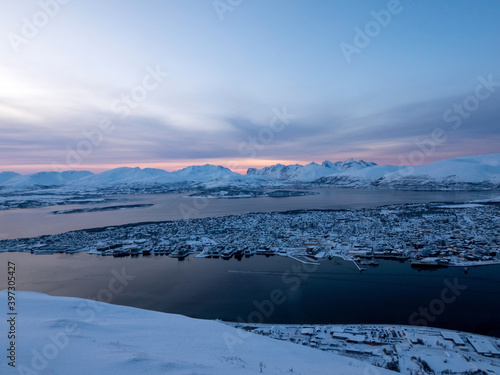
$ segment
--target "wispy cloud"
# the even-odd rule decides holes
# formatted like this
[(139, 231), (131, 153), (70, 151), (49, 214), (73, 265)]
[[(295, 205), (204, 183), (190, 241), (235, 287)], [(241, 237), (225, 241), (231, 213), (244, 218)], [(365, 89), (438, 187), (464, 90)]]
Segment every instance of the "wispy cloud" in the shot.
[[(496, 91), (455, 129), (442, 118), (445, 111), (474, 92), (479, 74), (500, 80), (499, 51), (490, 49), (491, 37), (500, 33), (499, 8), (493, 0), (456, 7), (451, 4), (413, 3), (350, 64), (346, 64), (336, 44), (353, 36), (353, 25), (363, 25), (372, 10), (369, 4), (348, 5), (335, 2), (320, 2), (312, 6), (278, 0), (274, 2), (252, 2), (241, 8), (226, 22), (220, 22), (211, 6), (201, 6), (194, 1), (141, 3), (112, 1), (102, 5), (102, 13), (86, 2), (71, 2), (18, 54), (11, 50), (6, 39), (0, 41), (3, 54), (0, 69), (0, 161), (3, 170), (38, 164), (42, 168), (65, 159), (68, 148), (74, 149), (82, 139), (82, 132), (94, 129), (104, 120), (112, 120), (115, 126), (80, 164), (97, 170), (103, 165), (163, 163), (190, 164), (201, 161), (222, 163), (233, 161), (246, 166), (261, 166), (263, 161), (319, 161), (353, 157), (388, 163), (398, 163), (397, 155), (411, 152), (417, 139), (428, 137), (435, 128), (443, 128), (448, 139), (426, 161), (460, 155), (499, 152), (500, 90)], [(169, 71), (169, 78), (124, 118), (117, 111), (120, 102), (145, 76), (145, 67), (158, 65)], [(297, 116), (253, 157), (238, 152), (239, 145), (250, 140), (268, 127), (274, 108), (285, 107)], [(24, 17), (31, 17), (38, 7), (27, 1), (9, 3), (5, 14), (0, 16), (2, 36), (21, 29)], [(463, 38), (462, 22), (469, 24), (467, 38)], [(427, 23), (424, 31), (415, 22), (416, 18)], [(471, 9), (482, 16), (475, 19), (468, 17)], [(112, 20), (105, 13), (116, 11)]]

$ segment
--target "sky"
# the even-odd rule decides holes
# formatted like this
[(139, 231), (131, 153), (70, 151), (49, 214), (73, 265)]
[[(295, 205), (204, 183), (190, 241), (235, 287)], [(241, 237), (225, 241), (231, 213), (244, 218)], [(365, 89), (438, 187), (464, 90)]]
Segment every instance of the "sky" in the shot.
[(446, 158), (500, 152), (500, 21), (500, 2), (493, 0), (391, 1), (281, 0), (39, 0), (0, 0), (0, 171), (32, 172), (58, 170), (88, 170), (97, 172), (121, 166), (161, 168), (172, 171), (191, 165), (216, 164), (244, 173), (248, 167), (354, 159), (394, 165), (423, 164)]

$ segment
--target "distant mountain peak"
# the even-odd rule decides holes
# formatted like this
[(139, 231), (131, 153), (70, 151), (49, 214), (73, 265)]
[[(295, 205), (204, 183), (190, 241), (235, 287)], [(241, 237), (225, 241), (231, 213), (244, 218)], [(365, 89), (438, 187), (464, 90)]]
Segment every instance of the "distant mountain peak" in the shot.
[(247, 171), (247, 175), (258, 176), (284, 181), (310, 182), (350, 168), (359, 169), (375, 166), (375, 163), (367, 163), (363, 161), (357, 162), (352, 158), (351, 159), (344, 161), (333, 162), (326, 160), (319, 164), (314, 162), (304, 165), (297, 164), (291, 165), (284, 165), (279, 163), (262, 169), (250, 168)]
[(96, 189), (114, 187), (120, 188), (130, 186), (137, 190), (146, 187), (169, 186), (187, 188), (214, 188), (231, 186), (260, 188), (299, 184), (318, 184), (342, 187), (370, 187), (394, 189), (500, 189), (500, 153), (488, 155), (469, 156), (437, 161), (426, 165), (407, 166), (380, 165), (362, 160), (357, 161), (352, 158), (342, 161), (333, 162), (326, 160), (319, 164), (314, 162), (304, 165), (297, 164), (285, 165), (280, 163), (260, 169), (250, 167), (244, 176), (223, 166), (207, 164), (190, 166), (173, 172), (169, 172), (161, 169), (133, 167), (121, 167), (95, 174), (87, 171), (41, 172), (25, 175), (12, 172), (0, 172), (0, 189), (4, 191), (57, 188), (66, 186), (71, 189)]

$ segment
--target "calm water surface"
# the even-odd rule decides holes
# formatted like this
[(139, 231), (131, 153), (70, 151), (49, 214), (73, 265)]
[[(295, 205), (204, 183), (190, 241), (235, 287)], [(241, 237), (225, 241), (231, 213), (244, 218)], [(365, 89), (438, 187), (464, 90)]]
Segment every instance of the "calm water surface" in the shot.
[[(262, 317), (265, 323), (369, 323), (410, 324), (410, 317), (421, 308), (442, 308), (439, 299), (447, 281), (466, 287), (454, 301), (445, 305), (440, 314), (432, 314), (427, 321), (430, 326), (434, 326), (500, 336), (500, 266), (470, 268), (466, 275), (461, 267), (434, 271), (415, 271), (406, 263), (387, 261), (360, 274), (353, 264), (339, 260), (323, 261), (317, 269), (304, 268), (302, 264), (287, 258), (256, 256), (240, 260), (202, 259), (190, 257), (182, 261), (163, 256), (117, 258), (75, 254), (34, 255), (23, 253), (0, 253), (0, 290), (7, 288), (6, 261), (14, 261), (17, 266), (17, 285), (19, 290), (44, 292), (52, 295), (88, 298), (106, 297), (113, 270), (135, 276), (121, 292), (112, 295), (112, 303), (209, 319), (257, 321)], [(126, 204), (153, 203), (153, 207), (113, 211), (58, 215), (51, 214), (60, 207), (0, 211), (0, 234), (4, 239), (60, 233), (65, 231), (138, 222), (174, 220), (186, 218), (182, 212), (187, 210), (193, 218), (256, 212), (308, 209), (345, 209), (371, 207), (389, 204), (438, 201), (455, 202), (499, 196), (499, 192), (414, 192), (348, 189), (320, 189), (319, 195), (284, 198), (214, 199), (200, 201), (177, 194), (119, 196)], [(260, 311), (276, 290), (283, 294), (278, 304), (264, 314)], [(100, 205), (71, 205), (63, 209), (95, 207)], [(422, 323), (423, 315), (414, 315), (413, 321)]]
[[(240, 260), (204, 259), (190, 257), (182, 261), (163, 256), (116, 258), (77, 254), (34, 255), (23, 253), (2, 253), (0, 257), (0, 264), (5, 265), (9, 259), (17, 264), (18, 290), (45, 292), (52, 295), (107, 299), (110, 281), (113, 277), (113, 270), (135, 277), (121, 292), (112, 294), (112, 303), (208, 319), (258, 321), (263, 317), (265, 323), (367, 323), (410, 324), (410, 316), (422, 307), (436, 311), (442, 291), (446, 287), (445, 280), (464, 287), (454, 302), (446, 304), (440, 314), (432, 314), (429, 325), (439, 327), (500, 336), (500, 266), (470, 268), (466, 275), (461, 267), (434, 271), (419, 271), (412, 269), (409, 264), (395, 261), (382, 261), (378, 267), (371, 267), (361, 275), (353, 264), (340, 260), (322, 261), (319, 267), (312, 269), (288, 258), (257, 256)], [(265, 310), (266, 314), (260, 315), (258, 306), (264, 306), (276, 289), (283, 295), (273, 311)], [(0, 290), (6, 288), (6, 277), (1, 276)], [(414, 316), (415, 323), (424, 316)], [(22, 312), (22, 300), (19, 307)]]
[[(282, 211), (304, 209), (350, 209), (372, 207), (390, 204), (406, 203), (443, 202), (457, 202), (488, 198), (500, 195), (500, 192), (441, 192), (340, 189), (317, 189), (318, 195), (297, 197), (277, 198), (264, 197), (241, 199), (206, 199), (184, 198), (184, 194), (130, 195), (116, 197), (127, 204), (152, 203), (152, 207), (110, 211), (54, 215), (53, 211), (61, 209), (61, 206), (57, 206), (29, 209), (14, 209), (0, 212), (0, 239), (6, 239), (54, 234), (75, 230), (150, 221), (161, 221), (229, 215), (252, 212)], [(116, 205), (115, 202), (107, 205), (65, 205), (62, 209), (101, 207)]]

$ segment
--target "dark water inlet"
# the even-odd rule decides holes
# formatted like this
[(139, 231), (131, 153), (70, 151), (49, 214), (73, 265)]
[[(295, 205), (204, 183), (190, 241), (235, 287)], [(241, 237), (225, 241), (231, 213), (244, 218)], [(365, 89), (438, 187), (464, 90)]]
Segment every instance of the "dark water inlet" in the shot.
[[(257, 256), (235, 260), (188, 258), (182, 261), (163, 256), (155, 256), (132, 258), (116, 258), (77, 254), (34, 255), (23, 253), (1, 253), (0, 264), (17, 263), (17, 290), (35, 291), (57, 296), (69, 296), (107, 300), (111, 295), (112, 303), (206, 319), (239, 320), (269, 323), (309, 324), (362, 323), (385, 324), (426, 324), (430, 326), (459, 330), (500, 337), (500, 266), (471, 267), (466, 275), (463, 268), (452, 268), (429, 271), (417, 271), (408, 264), (395, 261), (380, 261), (379, 267), (368, 267), (367, 271), (359, 273), (352, 263), (337, 259), (321, 261), (319, 266), (304, 265), (288, 258)], [(126, 276), (126, 285), (119, 293), (109, 292), (110, 280), (116, 277), (117, 272)], [(0, 290), (7, 287), (7, 276), (0, 278)], [(456, 291), (450, 290), (450, 285), (458, 287)], [(22, 300), (18, 305), (22, 311)]]

